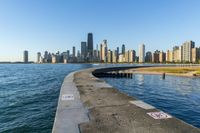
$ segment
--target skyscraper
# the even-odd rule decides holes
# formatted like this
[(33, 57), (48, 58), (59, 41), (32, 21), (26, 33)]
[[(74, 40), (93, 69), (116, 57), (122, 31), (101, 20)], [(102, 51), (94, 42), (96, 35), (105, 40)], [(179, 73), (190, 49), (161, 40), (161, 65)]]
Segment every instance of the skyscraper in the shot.
[(48, 59), (48, 51), (45, 51), (44, 58), (47, 59)]
[(98, 44), (97, 43), (96, 48), (97, 49), (93, 50), (93, 60), (91, 61), (96, 62), (100, 61), (99, 56)]
[(98, 60), (99, 56), (99, 54), (98, 43), (96, 46), (96, 54), (93, 55), (96, 56)]
[(70, 55), (70, 51), (68, 49), (67, 51), (67, 59), (69, 59)]
[(144, 63), (145, 61), (145, 45), (143, 44), (139, 46), (139, 63)]
[(192, 63), (199, 63), (199, 61), (200, 49), (198, 48), (192, 48)]
[(67, 63), (67, 52), (64, 52), (61, 54), (62, 60), (63, 63)]
[(100, 62), (102, 62), (103, 61), (102, 56), (103, 45), (101, 43), (100, 45), (100, 49), (99, 54)]
[(125, 55), (125, 45), (123, 43), (122, 48), (122, 54)]
[(162, 63), (166, 61), (166, 53), (162, 51), (159, 53), (159, 62)]
[(173, 47), (172, 56), (172, 61), (175, 62), (181, 62), (182, 60), (181, 61), (182, 55), (182, 51), (181, 53), (182, 49), (181, 51), (182, 45), (181, 47), (177, 46), (175, 46)]
[(112, 53), (112, 63), (117, 63), (117, 50), (113, 50)]
[(73, 52), (72, 56), (75, 57), (76, 55), (76, 50), (74, 46), (73, 46), (72, 50)]
[(52, 54), (52, 63), (58, 63), (56, 57), (56, 55)]
[(117, 47), (116, 60), (118, 63), (119, 55), (119, 47)]
[(156, 50), (152, 55), (152, 62), (155, 63), (159, 63), (159, 55), (160, 51)]
[(103, 44), (102, 42), (100, 49), (101, 47), (100, 52), (101, 55), (100, 55), (102, 63), (103, 62), (107, 62), (107, 48), (108, 50), (107, 45), (107, 40), (103, 40)]
[(107, 61), (108, 63), (112, 63), (113, 58), (112, 57), (112, 51), (110, 50), (108, 50), (107, 55)]
[(42, 59), (41, 54), (39, 51), (37, 54), (37, 63), (42, 63), (41, 57)]
[(77, 57), (80, 58), (81, 56), (80, 50), (78, 50), (77, 53)]
[(136, 54), (135, 50), (130, 50), (129, 53), (129, 63), (131, 63), (135, 62)]
[(129, 50), (125, 52), (125, 62), (128, 63), (129, 63)]
[(26, 49), (23, 54), (23, 61), (24, 63), (28, 63), (28, 51)]
[(178, 58), (179, 56), (179, 61), (182, 62), (183, 60), (183, 46), (179, 46), (179, 50), (178, 55), (179, 53)]
[(149, 62), (148, 63), (152, 62), (152, 54), (149, 50), (146, 54), (145, 58), (145, 62)]
[(92, 59), (93, 55), (93, 34), (92, 33), (88, 33), (87, 43), (88, 53), (89, 54), (89, 58)]
[(44, 56), (44, 63), (48, 63), (48, 51), (45, 51)]
[(192, 47), (193, 49), (195, 47), (195, 43), (193, 41), (190, 41), (183, 43), (182, 48), (183, 46), (183, 61), (186, 62), (192, 62)]
[(171, 50), (167, 50), (166, 55), (166, 62), (172, 62), (173, 60), (173, 52)]
[(87, 46), (86, 42), (81, 42), (81, 56), (84, 60), (86, 58), (87, 54)]

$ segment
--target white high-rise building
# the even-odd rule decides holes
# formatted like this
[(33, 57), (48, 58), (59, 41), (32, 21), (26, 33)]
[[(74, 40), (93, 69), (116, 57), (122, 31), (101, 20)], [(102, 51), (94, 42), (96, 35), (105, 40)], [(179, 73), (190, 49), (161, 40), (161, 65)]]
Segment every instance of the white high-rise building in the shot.
[(125, 62), (125, 59), (123, 54), (119, 54), (119, 61), (117, 62), (121, 63)]
[(107, 62), (107, 48), (108, 50), (107, 45), (107, 40), (103, 40), (103, 42), (100, 47), (100, 53), (101, 61), (106, 62)]
[(145, 61), (145, 45), (143, 44), (139, 46), (139, 63), (144, 63)]
[(182, 50), (183, 54), (183, 58), (182, 58), (184, 62), (192, 62), (192, 48), (196, 47), (195, 46), (195, 43), (193, 41), (189, 41), (184, 43), (183, 43), (182, 47), (183, 49)]
[(37, 55), (37, 63), (43, 63), (43, 59), (40, 52), (38, 52)]
[(112, 63), (117, 63), (117, 50), (113, 50), (112, 55)]
[(183, 60), (183, 46), (179, 46), (179, 50), (178, 55), (179, 53), (178, 59), (181, 63)]
[(135, 60), (135, 51), (134, 50), (130, 50), (129, 53), (129, 63), (133, 63)]

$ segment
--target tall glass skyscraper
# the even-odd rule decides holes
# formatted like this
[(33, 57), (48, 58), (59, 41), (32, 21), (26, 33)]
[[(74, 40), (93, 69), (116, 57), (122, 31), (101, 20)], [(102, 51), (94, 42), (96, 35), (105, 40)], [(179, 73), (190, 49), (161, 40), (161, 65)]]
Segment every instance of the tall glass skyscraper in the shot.
[(125, 55), (125, 45), (123, 43), (122, 48), (122, 54)]
[(87, 55), (87, 47), (86, 42), (81, 42), (81, 55), (83, 59), (85, 59)]
[(23, 54), (23, 61), (24, 63), (28, 63), (28, 51), (26, 49)]
[(93, 34), (92, 33), (88, 33), (87, 44), (88, 52), (90, 60), (93, 56)]
[(75, 57), (76, 55), (76, 50), (75, 46), (73, 46), (72, 51), (73, 51), (72, 56)]

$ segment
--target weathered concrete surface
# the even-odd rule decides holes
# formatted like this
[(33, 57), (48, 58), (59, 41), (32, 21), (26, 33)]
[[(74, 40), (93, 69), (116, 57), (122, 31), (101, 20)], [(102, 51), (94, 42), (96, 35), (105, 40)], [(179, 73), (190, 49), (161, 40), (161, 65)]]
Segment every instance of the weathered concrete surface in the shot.
[[(83, 103), (89, 110), (89, 115), (90, 121), (80, 124), (80, 132), (85, 133), (200, 133), (199, 129), (188, 124), (180, 120), (173, 117), (173, 118), (158, 120), (154, 119), (146, 114), (149, 112), (160, 111), (153, 108), (145, 109), (135, 105), (133, 101), (138, 99), (136, 99), (128, 96), (118, 91), (114, 88), (107, 84), (103, 81), (99, 79), (92, 76), (91, 73), (94, 69), (87, 69), (89, 70), (82, 71), (74, 74), (74, 81), (80, 93), (80, 98)], [(102, 71), (110, 71), (105, 69)], [(100, 70), (96, 71), (100, 73)], [(139, 104), (143, 104), (140, 101)], [(114, 69), (109, 69), (112, 70)]]
[[(60, 93), (56, 115), (53, 128), (52, 133), (79, 133), (79, 124), (84, 122), (88, 122), (89, 120), (88, 116), (88, 112), (85, 108), (80, 100), (80, 96), (78, 91), (73, 81), (74, 79), (74, 73), (71, 73), (65, 78), (61, 88)], [(73, 97), (70, 101), (70, 99), (67, 100), (62, 98), (62, 96), (67, 94), (68, 96), (68, 94), (73, 95)]]

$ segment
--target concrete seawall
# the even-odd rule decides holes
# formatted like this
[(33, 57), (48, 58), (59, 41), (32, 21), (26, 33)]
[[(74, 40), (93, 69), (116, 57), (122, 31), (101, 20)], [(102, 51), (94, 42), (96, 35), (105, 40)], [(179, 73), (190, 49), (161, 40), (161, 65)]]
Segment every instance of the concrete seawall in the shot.
[(60, 97), (59, 95), (58, 105), (54, 122), (52, 133), (79, 133), (79, 127), (78, 127), (80, 123), (87, 122), (89, 121), (88, 116), (88, 112), (86, 108), (83, 105), (80, 99), (80, 96), (77, 88), (74, 82), (74, 73), (71, 73), (65, 78), (60, 91)]
[[(200, 133), (200, 129), (199, 129), (163, 112), (150, 105), (143, 102), (133, 97), (129, 97), (129, 96), (120, 92), (102, 80), (94, 77), (92, 73), (109, 72), (109, 71), (118, 70), (118, 71), (132, 68), (134, 67), (114, 67), (116, 68), (88, 69), (72, 73), (66, 77), (63, 83), (60, 93), (56, 115), (52, 132), (55, 133), (80, 133), (78, 132), (87, 133), (111, 133), (115, 132), (122, 133)], [(164, 119), (156, 119), (157, 115), (164, 116)]]

